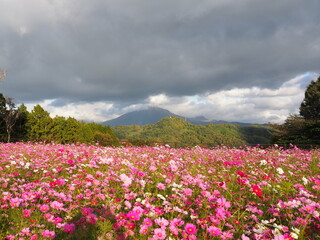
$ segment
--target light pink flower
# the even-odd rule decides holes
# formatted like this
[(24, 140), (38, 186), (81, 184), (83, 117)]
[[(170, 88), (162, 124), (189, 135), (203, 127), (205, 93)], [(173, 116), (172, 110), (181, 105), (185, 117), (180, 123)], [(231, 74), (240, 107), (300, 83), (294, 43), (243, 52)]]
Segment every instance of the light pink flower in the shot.
[(165, 190), (166, 187), (165, 186), (163, 183), (159, 183), (157, 184), (157, 188), (159, 188), (161, 190)]
[(55, 238), (56, 235), (54, 231), (50, 231), (47, 229), (43, 231), (42, 234), (43, 237), (47, 237), (52, 239)]
[(221, 229), (213, 226), (211, 226), (206, 230), (208, 231), (210, 235), (215, 236), (220, 236), (222, 233)]
[(191, 196), (193, 192), (193, 190), (189, 188), (185, 188), (187, 189), (184, 189), (183, 194), (187, 196)]
[(50, 203), (50, 207), (56, 209), (61, 210), (63, 206), (63, 203), (62, 202), (54, 201)]
[(153, 237), (156, 239), (164, 239), (166, 238), (166, 234), (164, 229), (160, 228), (156, 228), (155, 230), (154, 228), (154, 233)]
[(168, 224), (169, 226), (169, 221), (162, 217), (155, 219), (155, 223), (158, 224), (161, 228), (165, 228)]

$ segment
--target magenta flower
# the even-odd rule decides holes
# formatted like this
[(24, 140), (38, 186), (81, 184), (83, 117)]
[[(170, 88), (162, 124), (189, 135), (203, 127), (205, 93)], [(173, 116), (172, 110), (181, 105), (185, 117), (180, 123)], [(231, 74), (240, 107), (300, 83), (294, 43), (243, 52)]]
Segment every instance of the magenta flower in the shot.
[(127, 213), (127, 218), (132, 221), (139, 221), (140, 219), (140, 215), (134, 211), (131, 211)]
[(24, 215), (22, 216), (25, 218), (29, 218), (31, 215), (31, 210), (29, 209), (24, 209), (23, 212)]
[(50, 209), (51, 208), (47, 205), (44, 205), (40, 206), (40, 211), (43, 212), (48, 212)]
[(185, 231), (189, 234), (196, 234), (197, 230), (196, 226), (194, 224), (188, 223), (187, 223), (185, 227)]
[(34, 233), (31, 237), (30, 235), (30, 240), (37, 240), (38, 238), (39, 237), (35, 234)]
[(65, 224), (64, 226), (64, 230), (63, 231), (71, 234), (72, 233), (73, 233), (76, 227), (75, 228), (75, 224)]
[(153, 225), (153, 223), (151, 219), (149, 218), (145, 218), (143, 221), (143, 225), (149, 227)]
[(87, 215), (86, 218), (87, 222), (91, 224), (95, 224), (96, 223), (98, 219), (96, 215), (92, 213), (91, 213)]
[(154, 239), (164, 239), (166, 238), (166, 234), (164, 229), (159, 228), (155, 228), (157, 229), (154, 229), (154, 236), (153, 234)]
[(144, 210), (142, 210), (144, 209), (139, 206), (137, 206), (133, 208), (132, 211), (133, 211), (139, 215), (140, 217), (142, 215)]
[(93, 209), (91, 208), (83, 208), (81, 211), (83, 215), (87, 215), (93, 212)]

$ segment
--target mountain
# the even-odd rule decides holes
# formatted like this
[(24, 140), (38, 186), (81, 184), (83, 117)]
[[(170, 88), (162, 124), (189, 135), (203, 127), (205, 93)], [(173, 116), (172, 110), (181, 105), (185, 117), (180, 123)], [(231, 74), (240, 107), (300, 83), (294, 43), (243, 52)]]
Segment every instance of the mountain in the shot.
[(139, 125), (154, 124), (161, 120), (162, 119), (169, 116), (178, 116), (165, 109), (154, 107), (149, 107), (148, 109), (135, 111), (124, 114), (114, 119), (103, 122), (102, 125), (118, 126), (125, 125)]
[(198, 145), (213, 146), (221, 145), (232, 146), (242, 146), (250, 144), (256, 145), (259, 144), (269, 144), (270, 142), (272, 130), (270, 127), (260, 126), (241, 126), (233, 124), (213, 124), (199, 125), (193, 124), (177, 116), (170, 116), (162, 119), (154, 124), (149, 124), (141, 126), (139, 125), (125, 125), (112, 127), (112, 129), (119, 139), (121, 139), (135, 145), (139, 145), (157, 143), (167, 143), (172, 146), (178, 147), (182, 147)]
[(106, 121), (101, 123), (103, 125), (117, 126), (136, 125), (141, 125), (139, 126), (150, 124), (154, 124), (158, 122), (162, 119), (166, 117), (174, 116), (179, 117), (186, 120), (187, 122), (198, 125), (217, 124), (223, 124), (227, 123), (234, 124), (242, 126), (246, 126), (253, 125), (252, 123), (232, 122), (212, 120), (208, 120), (203, 116), (198, 116), (193, 118), (189, 118), (175, 114), (165, 109), (160, 108), (156, 107), (149, 107), (148, 109), (142, 110), (133, 111), (122, 115), (114, 119)]

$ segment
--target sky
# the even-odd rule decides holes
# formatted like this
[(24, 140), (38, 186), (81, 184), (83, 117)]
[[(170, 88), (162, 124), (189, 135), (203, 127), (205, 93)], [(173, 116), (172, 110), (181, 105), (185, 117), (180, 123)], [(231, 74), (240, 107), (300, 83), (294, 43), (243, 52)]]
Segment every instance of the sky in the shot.
[(0, 0), (0, 68), (7, 71), (6, 78), (0, 81), (0, 91), (4, 96), (13, 98), (17, 104), (25, 104), (29, 111), (38, 103), (53, 116), (74, 117), (79, 120), (102, 122), (134, 110), (144, 109), (149, 106), (165, 108), (176, 114), (188, 117), (204, 116), (208, 119), (257, 123), (281, 123), (291, 114), (298, 113), (306, 88), (311, 80), (316, 80), (320, 72), (320, 20), (319, 16), (320, 0), (303, 1), (299, 0), (163, 0), (159, 1), (139, 0)]

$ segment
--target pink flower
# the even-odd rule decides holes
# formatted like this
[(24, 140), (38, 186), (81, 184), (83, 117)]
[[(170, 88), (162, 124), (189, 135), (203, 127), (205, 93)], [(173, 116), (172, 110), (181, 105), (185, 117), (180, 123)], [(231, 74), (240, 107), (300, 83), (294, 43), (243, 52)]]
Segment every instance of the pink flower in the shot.
[(219, 198), (218, 200), (217, 198), (217, 203), (222, 207), (229, 208), (230, 206), (230, 202), (226, 201), (226, 199), (224, 198)]
[(37, 240), (38, 238), (39, 237), (35, 234), (31, 236), (30, 235), (30, 240)]
[(142, 215), (144, 210), (139, 206), (137, 206), (133, 208), (132, 211), (134, 211), (137, 215), (138, 213), (139, 217)]
[(53, 222), (56, 224), (60, 223), (64, 220), (62, 218), (58, 217), (57, 217), (53, 219)]
[(64, 230), (63, 231), (71, 234), (72, 233), (74, 232), (75, 228), (75, 224), (65, 224), (64, 226)]
[(184, 223), (184, 221), (178, 218), (174, 218), (170, 223), (170, 226), (175, 226), (173, 227), (182, 226)]
[(260, 198), (262, 197), (262, 192), (261, 188), (257, 185), (253, 185), (252, 188), (253, 192)]
[(146, 225), (142, 225), (139, 231), (139, 233), (143, 234), (147, 234), (148, 232), (148, 227)]
[(54, 201), (50, 203), (50, 207), (56, 209), (60, 210), (61, 208), (62, 210), (63, 204), (62, 202)]
[(140, 219), (140, 215), (138, 214), (134, 211), (131, 211), (127, 213), (127, 218), (128, 218), (132, 221), (139, 221)]
[(152, 220), (150, 218), (146, 218), (143, 220), (143, 224), (148, 227), (152, 226), (153, 224)]
[(189, 234), (196, 234), (197, 233), (197, 229), (195, 225), (190, 223), (187, 223), (185, 227), (185, 231)]
[(40, 211), (42, 212), (46, 212), (50, 210), (50, 207), (47, 205), (44, 205), (40, 206)]
[(220, 236), (222, 233), (221, 229), (213, 226), (211, 226), (206, 230), (208, 231), (210, 235), (215, 236)]
[(31, 210), (27, 209), (24, 209), (23, 212), (24, 215), (22, 216), (25, 218), (29, 218), (31, 215)]
[(153, 237), (156, 239), (164, 239), (166, 238), (166, 234), (164, 229), (159, 228), (155, 228), (157, 229), (154, 229), (154, 233)]
[(158, 183), (157, 186), (160, 190), (165, 190), (166, 187), (165, 186), (163, 183)]
[(96, 223), (98, 219), (96, 215), (92, 213), (91, 213), (87, 215), (86, 218), (87, 222), (89, 222), (91, 224), (95, 224)]
[(131, 185), (132, 181), (132, 179), (125, 174), (121, 174), (120, 177), (120, 178), (123, 182), (123, 186), (127, 187)]
[(47, 229), (43, 231), (42, 234), (43, 237), (47, 237), (52, 239), (55, 238), (56, 235), (54, 231), (50, 231)]
[(83, 215), (87, 215), (93, 212), (93, 209), (91, 208), (83, 208), (81, 211)]
[(191, 196), (193, 192), (193, 190), (189, 188), (185, 188), (187, 189), (184, 189), (183, 194), (187, 196)]
[(169, 226), (169, 221), (164, 218), (160, 217), (162, 218), (159, 218), (155, 219), (155, 223), (158, 224), (161, 228), (165, 228), (168, 224)]
[(243, 234), (242, 233), (241, 240), (250, 240), (250, 238)]
[(19, 198), (15, 197), (17, 198), (13, 198), (10, 200), (10, 204), (12, 208), (15, 208), (20, 206), (20, 203), (24, 202), (22, 201), (24, 200)]

